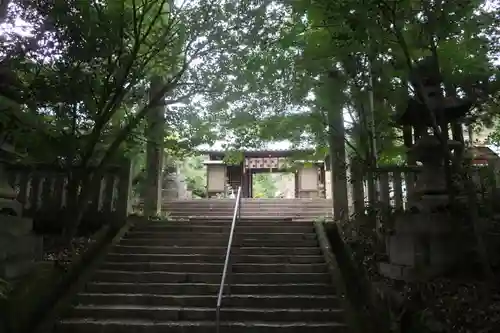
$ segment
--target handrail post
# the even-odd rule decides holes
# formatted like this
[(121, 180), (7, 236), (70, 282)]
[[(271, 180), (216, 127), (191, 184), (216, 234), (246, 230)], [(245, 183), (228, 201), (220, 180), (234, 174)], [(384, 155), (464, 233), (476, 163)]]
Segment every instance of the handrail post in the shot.
[(241, 187), (239, 185), (236, 199), (235, 204), (229, 237), (224, 264), (218, 295), (217, 299), (216, 310), (216, 332), (219, 333), (220, 331), (220, 314), (221, 304), (224, 292), (224, 288), (226, 283), (226, 278), (228, 273), (229, 267), (231, 260), (231, 251), (235, 229), (236, 221), (240, 219)]

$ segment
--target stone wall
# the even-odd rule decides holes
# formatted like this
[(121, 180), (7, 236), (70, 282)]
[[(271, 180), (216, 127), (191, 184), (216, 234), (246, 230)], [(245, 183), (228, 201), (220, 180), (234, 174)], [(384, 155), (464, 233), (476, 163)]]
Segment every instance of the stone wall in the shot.
[(40, 259), (42, 254), (42, 238), (35, 236), (32, 232), (33, 224), (32, 219), (0, 214), (0, 278), (9, 280), (17, 278), (26, 274), (32, 269), (34, 261)]

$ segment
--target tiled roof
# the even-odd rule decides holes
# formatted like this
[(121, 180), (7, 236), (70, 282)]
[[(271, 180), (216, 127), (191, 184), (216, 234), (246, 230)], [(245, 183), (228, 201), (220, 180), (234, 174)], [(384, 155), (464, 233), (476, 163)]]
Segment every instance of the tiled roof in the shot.
[(471, 148), (470, 148), (474, 154), (476, 159), (500, 159), (499, 154), (498, 148), (494, 146), (488, 146), (490, 145), (486, 146), (475, 146)]
[[(314, 149), (312, 148), (298, 149), (300, 148), (280, 149), (258, 148), (240, 148), (242, 149), (238, 149), (235, 151), (246, 152), (278, 152), (276, 153), (283, 152), (304, 151), (314, 151)], [(218, 152), (222, 153), (228, 151), (228, 149), (222, 148), (217, 148), (199, 149), (199, 148), (195, 151), (202, 152)]]
[[(278, 152), (301, 151), (310, 151), (314, 150), (314, 146), (305, 145), (298, 147), (293, 146), (290, 142), (270, 142), (263, 145), (259, 147), (242, 147), (236, 150), (238, 151), (245, 152)], [(198, 146), (195, 150), (201, 152), (225, 152), (229, 150), (232, 150), (230, 146), (227, 149), (225, 146), (226, 142), (217, 142), (212, 145), (202, 145)]]

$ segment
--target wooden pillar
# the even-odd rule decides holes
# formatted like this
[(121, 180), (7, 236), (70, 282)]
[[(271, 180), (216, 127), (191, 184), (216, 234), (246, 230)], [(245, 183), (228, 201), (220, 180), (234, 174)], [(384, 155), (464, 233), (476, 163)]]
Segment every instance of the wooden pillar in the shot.
[(299, 198), (299, 174), (297, 169), (294, 173), (295, 187), (295, 191), (294, 196), (295, 198)]
[(243, 165), (242, 178), (242, 194), (244, 198), (248, 198), (251, 197), (251, 169), (247, 168)]
[[(144, 203), (145, 212), (146, 216), (155, 216), (159, 214), (161, 210), (162, 198), (162, 176), (164, 156), (164, 148), (163, 144), (164, 136), (164, 128), (165, 120), (164, 115), (165, 105), (162, 97), (159, 102), (149, 112), (146, 117), (147, 126), (146, 131), (147, 144), (146, 175), (147, 185), (145, 190)], [(155, 77), (151, 80), (150, 89), (150, 100), (157, 99), (160, 91), (163, 87), (163, 79), (160, 77)]]
[(345, 155), (345, 151), (340, 157), (336, 155), (336, 150), (330, 145), (331, 173), (330, 175), (331, 179), (332, 193), (334, 216), (334, 221), (344, 221), (348, 218), (349, 204), (348, 200), (347, 183), (346, 170)]
[(5, 19), (8, 11), (8, 7), (10, 2), (10, 0), (3, 0), (5, 1), (0, 1), (0, 23), (4, 23), (3, 22)]
[(363, 216), (366, 214), (365, 207), (364, 179), (364, 172), (363, 167), (361, 162), (358, 158), (354, 157), (351, 160), (350, 170), (351, 180), (350, 182), (352, 191), (352, 197), (354, 213), (358, 216)]
[(247, 171), (243, 163), (242, 167), (241, 178), (241, 188), (242, 186), (241, 195), (243, 197), (247, 197), (247, 183), (246, 179), (247, 175)]
[(325, 165), (323, 164), (321, 164), (318, 166), (319, 170), (320, 186), (322, 189), (320, 196), (322, 198), (326, 198), (326, 190), (327, 192), (326, 185), (326, 176)]
[(249, 187), (248, 186), (249, 192), (249, 197), (252, 198), (253, 196), (253, 180), (254, 172), (250, 169), (248, 173)]

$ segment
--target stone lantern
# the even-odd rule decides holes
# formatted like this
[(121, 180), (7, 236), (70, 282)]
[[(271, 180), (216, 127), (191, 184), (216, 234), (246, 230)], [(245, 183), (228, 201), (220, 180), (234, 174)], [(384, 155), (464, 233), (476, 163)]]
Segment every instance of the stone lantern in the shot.
[(41, 245), (41, 238), (34, 235), (32, 231), (33, 227), (32, 219), (22, 217), (22, 204), (16, 200), (17, 194), (9, 184), (6, 169), (6, 164), (11, 161), (16, 155), (16, 153), (11, 145), (5, 143), (0, 146), (0, 277), (8, 280), (17, 278), (31, 271), (34, 262), (40, 253)]
[[(412, 98), (408, 101), (408, 106), (396, 120), (397, 125), (412, 126), (417, 140), (407, 153), (415, 160), (422, 163), (422, 170), (417, 176), (415, 192), (416, 200), (411, 202), (407, 210), (394, 216), (393, 224), (386, 238), (386, 245), (388, 253), (388, 262), (380, 263), (380, 270), (382, 274), (392, 278), (409, 280), (419, 278), (426, 278), (441, 273), (458, 261), (454, 235), (454, 231), (457, 227), (445, 207), (449, 206), (444, 165), (445, 155), (442, 144), (435, 135), (428, 132), (432, 124), (429, 111), (433, 113), (438, 124), (446, 130), (449, 123), (454, 121), (466, 115), (472, 105), (471, 101), (454, 98), (448, 98), (442, 97), (441, 85), (441, 78), (429, 71), (428, 62), (423, 64), (424, 68), (419, 67), (424, 92), (431, 110), (425, 110), (427, 106)], [(462, 149), (462, 143), (454, 140), (448, 140), (447, 145), (451, 152), (458, 149)]]
[(5, 143), (0, 146), (0, 214), (5, 215), (21, 216), (22, 212), (22, 205), (16, 200), (17, 194), (8, 182), (8, 177), (6, 168), (6, 164), (11, 161), (16, 155), (16, 154), (12, 146), (6, 143)]

